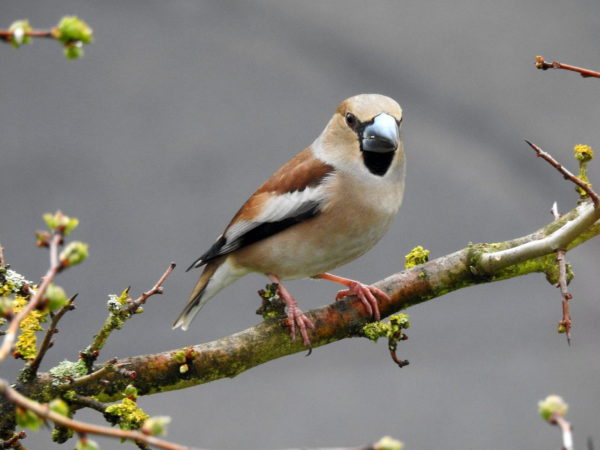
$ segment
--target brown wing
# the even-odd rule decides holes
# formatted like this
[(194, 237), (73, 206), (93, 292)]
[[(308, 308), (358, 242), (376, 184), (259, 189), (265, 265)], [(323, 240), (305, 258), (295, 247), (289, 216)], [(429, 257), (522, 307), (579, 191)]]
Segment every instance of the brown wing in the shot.
[(235, 215), (223, 233), (211, 248), (191, 265), (188, 270), (194, 267), (198, 267), (213, 259), (271, 236), (299, 223), (312, 218), (319, 214), (321, 205), (324, 200), (318, 188), (329, 174), (333, 172), (333, 167), (315, 158), (310, 147), (295, 156), (270, 177), (246, 202)]

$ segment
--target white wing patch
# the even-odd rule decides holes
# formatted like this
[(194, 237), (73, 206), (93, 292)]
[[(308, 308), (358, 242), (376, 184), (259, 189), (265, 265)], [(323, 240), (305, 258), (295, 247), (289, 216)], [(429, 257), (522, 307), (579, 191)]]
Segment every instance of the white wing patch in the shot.
[(314, 187), (308, 187), (301, 191), (296, 191), (283, 194), (272, 197), (266, 202), (262, 211), (253, 221), (241, 221), (234, 224), (226, 231), (225, 236), (227, 244), (223, 248), (226, 252), (231, 247), (236, 245), (236, 242), (239, 238), (252, 229), (264, 223), (273, 222), (277, 222), (300, 215), (308, 211), (314, 207), (315, 203), (320, 203), (325, 200), (325, 186), (322, 184)]

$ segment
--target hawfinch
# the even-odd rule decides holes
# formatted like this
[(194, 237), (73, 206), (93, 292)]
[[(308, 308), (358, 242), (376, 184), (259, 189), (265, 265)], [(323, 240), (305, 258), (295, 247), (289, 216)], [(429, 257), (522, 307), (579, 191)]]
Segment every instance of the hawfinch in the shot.
[(314, 328), (312, 321), (299, 309), (295, 300), (280, 282), (285, 279), (320, 278), (344, 285), (347, 289), (340, 291), (336, 299), (355, 294), (362, 302), (368, 313), (379, 321), (380, 315), (376, 296), (387, 298), (386, 294), (378, 288), (326, 273), (357, 258), (374, 246), (387, 231), (402, 202), (405, 174), (405, 157), (400, 132), (402, 109), (396, 101), (383, 95), (361, 93), (342, 102), (323, 131), (312, 144), (285, 164), (254, 193), (238, 211), (214, 244), (187, 269), (205, 266), (186, 306), (172, 326), (186, 330), (203, 305), (221, 290), (249, 272), (263, 273), (278, 286), (280, 296), (285, 303), (292, 340), (298, 327), (306, 346), (311, 347), (307, 328)]

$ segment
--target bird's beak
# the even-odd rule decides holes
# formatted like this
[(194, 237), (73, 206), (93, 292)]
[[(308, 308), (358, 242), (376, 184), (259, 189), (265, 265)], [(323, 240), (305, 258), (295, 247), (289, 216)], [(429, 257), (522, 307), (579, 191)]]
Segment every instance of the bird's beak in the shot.
[(398, 148), (399, 134), (398, 124), (394, 118), (390, 115), (385, 113), (381, 113), (374, 118), (373, 122), (365, 127), (362, 133), (361, 142), (361, 149), (364, 151), (380, 153), (385, 153), (394, 151)]

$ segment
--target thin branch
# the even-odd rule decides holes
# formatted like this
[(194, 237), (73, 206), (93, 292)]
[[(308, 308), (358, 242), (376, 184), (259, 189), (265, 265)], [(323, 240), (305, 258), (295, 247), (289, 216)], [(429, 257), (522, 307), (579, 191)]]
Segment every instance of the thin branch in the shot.
[(50, 410), (47, 406), (34, 401), (22, 395), (12, 388), (9, 385), (5, 380), (0, 379), (0, 393), (13, 403), (22, 408), (33, 412), (43, 419), (47, 419), (58, 425), (71, 429), (79, 433), (103, 435), (111, 437), (131, 440), (135, 442), (138, 441), (163, 449), (170, 450), (183, 450), (188, 448), (135, 431), (130, 431), (113, 428), (104, 427), (71, 419)]
[(596, 192), (592, 189), (590, 185), (573, 174), (549, 154), (536, 145), (527, 140), (524, 141), (536, 152), (537, 156), (542, 158), (558, 170), (563, 176), (567, 180), (571, 181), (585, 191), (585, 192), (592, 200), (596, 208), (598, 208), (600, 204), (600, 198)]
[(58, 332), (57, 327), (58, 323), (67, 311), (73, 310), (75, 307), (73, 303), (77, 296), (77, 293), (69, 299), (67, 304), (61, 308), (53, 315), (37, 355), (36, 357), (29, 366), (30, 377), (32, 378), (36, 375), (40, 365), (47, 351), (51, 347), (52, 341), (52, 337)]
[(175, 268), (176, 264), (172, 261), (169, 266), (154, 286), (149, 290), (145, 292), (139, 297), (135, 300), (131, 302), (128, 308), (130, 313), (135, 313), (139, 307), (143, 305), (150, 296), (157, 294), (163, 294), (163, 288), (162, 286), (167, 278)]
[(554, 413), (549, 423), (553, 423), (560, 427), (562, 432), (563, 445), (562, 449), (567, 450), (573, 450), (573, 445), (572, 428), (569, 422), (562, 416), (558, 414)]
[(100, 351), (103, 347), (113, 331), (121, 327), (123, 322), (131, 317), (148, 298), (156, 294), (162, 294), (163, 290), (162, 286), (177, 264), (172, 262), (156, 283), (150, 290), (143, 293), (138, 299), (131, 301), (121, 309), (117, 311), (111, 310), (100, 330), (94, 337), (91, 343), (81, 354), (84, 358), (90, 370)]
[(107, 374), (118, 369), (119, 365), (116, 365), (117, 360), (116, 358), (111, 360), (106, 363), (99, 369), (89, 374), (72, 380), (62, 385), (58, 386), (58, 390), (63, 391), (70, 390), (89, 383), (100, 379)]
[[(571, 334), (572, 322), (569, 309), (569, 301), (572, 297), (568, 290), (566, 251), (565, 249), (561, 248), (556, 251), (558, 268), (559, 268), (558, 275), (558, 286), (560, 290), (562, 298), (562, 319), (559, 323), (559, 329), (564, 330), (569, 346), (571, 342)], [(558, 209), (557, 203), (555, 201), (551, 211), (555, 219), (559, 219), (560, 215)]]
[[(29, 31), (24, 31), (23, 35), (26, 36), (40, 38), (44, 38), (55, 39), (52, 30), (33, 30)], [(0, 30), (0, 39), (7, 42), (11, 42), (14, 36), (14, 32), (9, 30)]]
[(4, 266), (4, 249), (0, 244), (0, 266)]
[(592, 77), (600, 78), (600, 72), (598, 72), (583, 68), (571, 65), (561, 63), (557, 61), (549, 62), (545, 61), (542, 56), (536, 56), (535, 60), (535, 64), (537, 68), (542, 70), (555, 69), (560, 69), (572, 71), (579, 73), (583, 78)]
[(563, 225), (559, 229), (550, 234), (544, 235), (537, 239), (533, 240), (498, 251), (494, 251), (483, 254), (477, 266), (486, 273), (492, 274), (503, 268), (516, 264), (554, 252), (560, 248), (567, 248), (571, 242), (591, 227), (596, 221), (600, 219), (600, 208), (595, 208), (591, 202), (583, 202), (575, 208), (576, 213), (567, 215), (567, 221), (563, 224), (563, 218), (555, 222)]
[(0, 441), (0, 448), (7, 449), (24, 449), (24, 447), (20, 444), (19, 440), (21, 440), (27, 437), (26, 433), (24, 431), (20, 431), (22, 432), (16, 433), (9, 439), (2, 441)]
[(517, 246), (496, 252), (486, 254), (481, 257), (480, 265), (487, 273), (492, 273), (502, 266), (506, 267), (504, 263), (516, 264), (566, 247), (574, 239), (600, 219), (600, 197), (589, 185), (571, 173), (551, 156), (536, 145), (526, 140), (527, 144), (535, 151), (537, 155), (545, 160), (558, 170), (564, 177), (583, 189), (590, 198), (594, 204), (585, 202), (577, 207), (581, 209), (574, 219), (566, 222), (559, 232), (554, 233), (542, 239), (532, 241), (524, 245)]
[(55, 232), (52, 237), (49, 244), (50, 250), (50, 257), (51, 265), (46, 274), (42, 279), (42, 282), (32, 297), (24, 308), (19, 311), (17, 315), (13, 317), (9, 324), (0, 349), (0, 362), (3, 361), (12, 350), (19, 326), (22, 320), (32, 311), (37, 308), (48, 287), (56, 275), (62, 269), (62, 265), (58, 260), (58, 246), (62, 239), (61, 233)]
[(79, 395), (76, 394), (69, 398), (69, 402), (79, 408), (87, 407), (88, 408), (93, 409), (103, 414), (104, 414), (107, 407), (104, 403), (100, 402), (93, 398)]

